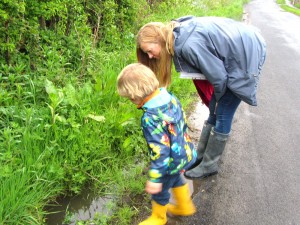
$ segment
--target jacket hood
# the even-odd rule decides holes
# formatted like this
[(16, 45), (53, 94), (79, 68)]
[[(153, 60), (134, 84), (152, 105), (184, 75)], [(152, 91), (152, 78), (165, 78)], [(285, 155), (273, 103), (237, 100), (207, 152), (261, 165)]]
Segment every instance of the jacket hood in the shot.
[(182, 108), (180, 103), (178, 99), (172, 94), (170, 92), (171, 97), (170, 101), (168, 103), (158, 107), (152, 108), (148, 108), (144, 107), (142, 108), (148, 115), (152, 115), (151, 116), (154, 121), (164, 121), (168, 123), (176, 123), (181, 119), (182, 113), (181, 108)]
[(174, 38), (174, 44), (176, 41), (176, 45), (174, 45), (174, 46), (175, 55), (180, 55), (181, 51), (182, 48), (186, 41), (190, 36), (194, 30), (196, 26), (193, 21), (192, 19), (196, 17), (193, 16), (184, 16), (186, 17), (182, 17), (175, 20), (174, 21), (178, 22), (180, 25), (174, 28), (173, 32)]

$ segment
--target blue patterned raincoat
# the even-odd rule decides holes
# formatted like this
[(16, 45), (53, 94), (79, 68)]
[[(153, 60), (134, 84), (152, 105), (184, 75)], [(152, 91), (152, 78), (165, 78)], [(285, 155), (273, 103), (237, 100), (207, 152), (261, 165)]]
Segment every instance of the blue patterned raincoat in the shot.
[[(187, 132), (188, 130), (185, 114), (179, 101), (175, 96), (169, 93), (163, 88), (161, 88), (161, 94), (148, 102), (142, 108), (144, 111), (141, 121), (144, 136), (147, 142), (150, 155), (151, 163), (150, 169), (149, 171), (150, 181), (160, 183), (160, 179), (165, 175), (169, 175), (178, 174), (183, 171), (192, 166), (196, 160), (197, 154), (191, 139)], [(161, 101), (165, 101), (168, 99), (165, 103), (161, 105)], [(152, 107), (156, 105), (160, 105), (157, 107)], [(161, 99), (161, 95), (165, 96)]]

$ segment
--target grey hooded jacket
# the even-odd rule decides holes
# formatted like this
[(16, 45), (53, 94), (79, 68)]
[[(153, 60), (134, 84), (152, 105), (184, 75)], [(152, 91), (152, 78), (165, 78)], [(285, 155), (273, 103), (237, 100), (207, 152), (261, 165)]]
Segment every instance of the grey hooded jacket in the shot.
[(228, 18), (214, 17), (199, 17), (187, 16), (174, 20), (179, 22), (179, 26), (175, 27), (173, 31), (174, 37), (174, 57), (173, 59), (176, 71), (182, 71), (190, 73), (200, 73), (204, 74), (206, 78), (214, 87), (214, 93), (217, 101), (223, 96), (227, 87), (242, 100), (247, 103), (254, 106), (257, 106), (256, 94), (260, 71), (265, 60), (266, 50), (266, 45), (264, 40), (257, 30), (253, 27)]

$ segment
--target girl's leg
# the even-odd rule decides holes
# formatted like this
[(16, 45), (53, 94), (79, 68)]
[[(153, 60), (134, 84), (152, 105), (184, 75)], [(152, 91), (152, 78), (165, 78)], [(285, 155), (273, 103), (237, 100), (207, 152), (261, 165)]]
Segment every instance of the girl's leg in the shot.
[(215, 131), (219, 133), (225, 134), (229, 134), (230, 133), (233, 117), (238, 107), (241, 102), (241, 100), (228, 89), (227, 90), (222, 98), (217, 102), (214, 96), (215, 95), (213, 95), (209, 104), (209, 116), (207, 120), (207, 123), (213, 125), (211, 126), (215, 126)]
[[(206, 147), (210, 134), (211, 128), (215, 125), (216, 121), (215, 108), (216, 102), (215, 98), (213, 94), (213, 88), (211, 88), (211, 90), (209, 101), (206, 97), (206, 102), (203, 100), (205, 98), (201, 97), (202, 99), (202, 100), (209, 109), (209, 118), (205, 121), (201, 131), (201, 133), (197, 146), (197, 159), (195, 163), (187, 170), (190, 170), (196, 167), (201, 163)], [(201, 93), (203, 94), (201, 91), (200, 87), (204, 86), (203, 85), (201, 81), (197, 80), (193, 80), (196, 87), (200, 96), (201, 96)], [(209, 84), (207, 80), (205, 84), (205, 85)]]
[(215, 110), (216, 112), (216, 107), (217, 103), (214, 95), (212, 95), (212, 97), (209, 103), (209, 116), (207, 120), (207, 123), (213, 126), (215, 126), (216, 122), (216, 115)]
[(157, 194), (152, 195), (152, 213), (150, 217), (138, 224), (141, 225), (147, 225), (152, 224), (159, 225), (163, 225), (167, 223), (167, 211), (169, 206), (169, 202), (170, 196), (169, 189), (175, 185), (173, 184), (178, 182), (178, 178), (175, 174), (174, 176), (164, 176), (161, 180), (162, 184), (163, 182), (163, 187), (161, 192)]
[(215, 132), (223, 134), (229, 134), (231, 130), (232, 122), (235, 113), (238, 107), (241, 102), (241, 100), (228, 89), (227, 90), (224, 95), (219, 101), (216, 106), (215, 111), (215, 115), (216, 121), (214, 129)]
[(210, 134), (206, 147), (203, 158), (199, 166), (191, 170), (185, 172), (185, 176), (190, 179), (203, 178), (218, 173), (218, 162), (225, 148), (226, 142), (231, 129), (232, 120), (237, 108), (241, 101), (238, 97), (236, 97), (228, 88), (223, 97), (216, 103), (213, 97), (210, 103), (210, 114), (207, 122), (213, 123), (215, 119), (215, 127), (212, 128)]

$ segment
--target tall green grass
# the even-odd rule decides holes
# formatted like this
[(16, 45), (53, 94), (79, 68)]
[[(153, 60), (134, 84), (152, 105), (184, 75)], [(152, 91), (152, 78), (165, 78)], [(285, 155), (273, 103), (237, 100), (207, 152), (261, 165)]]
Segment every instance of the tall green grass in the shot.
[(12, 173), (7, 177), (3, 177), (0, 181), (0, 197), (1, 201), (0, 214), (0, 224), (13, 224), (17, 225), (30, 224), (41, 224), (45, 215), (40, 209), (47, 200), (57, 194), (60, 190), (53, 181), (43, 179), (43, 175), (39, 172), (34, 170), (30, 171), (24, 168), (16, 171)]

